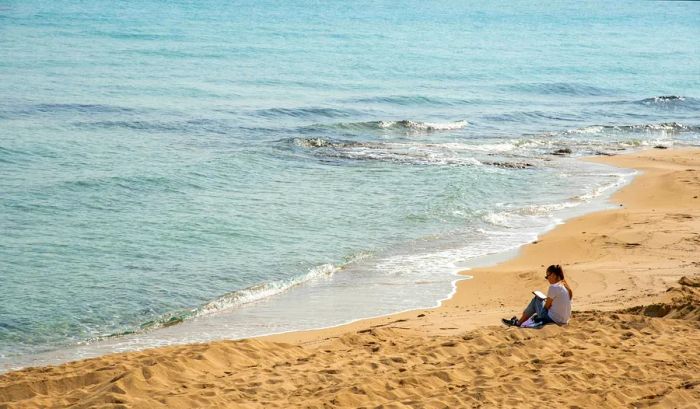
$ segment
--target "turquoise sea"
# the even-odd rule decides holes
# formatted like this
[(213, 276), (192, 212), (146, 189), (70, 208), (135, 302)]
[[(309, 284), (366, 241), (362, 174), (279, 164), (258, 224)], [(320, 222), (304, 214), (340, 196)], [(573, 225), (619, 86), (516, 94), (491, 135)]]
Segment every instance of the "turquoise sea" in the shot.
[(605, 206), (605, 198), (628, 180), (631, 172), (578, 161), (581, 156), (611, 154), (656, 146), (700, 145), (700, 4), (692, 2), (561, 2), (371, 1), (179, 1), (175, 0), (79, 1), (0, 0), (0, 370), (171, 343), (242, 337), (340, 324), (355, 319), (434, 305), (452, 292), (456, 272), (531, 241), (567, 217)]

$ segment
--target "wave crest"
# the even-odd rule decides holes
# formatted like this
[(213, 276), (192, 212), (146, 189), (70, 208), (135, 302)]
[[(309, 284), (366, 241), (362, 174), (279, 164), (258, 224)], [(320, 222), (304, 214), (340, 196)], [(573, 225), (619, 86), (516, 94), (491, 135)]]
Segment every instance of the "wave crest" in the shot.
[(504, 169), (528, 169), (537, 166), (532, 162), (520, 158), (516, 160), (491, 158), (487, 159), (478, 159), (474, 156), (495, 155), (502, 154), (517, 148), (513, 143), (488, 144), (444, 143), (396, 142), (367, 142), (343, 141), (320, 138), (294, 138), (288, 141), (292, 146), (308, 150), (313, 155), (324, 160), (373, 161), (388, 162), (405, 165), (477, 166), (484, 165)]
[(387, 162), (408, 165), (455, 165), (459, 166), (472, 165), (481, 165), (482, 163), (473, 157), (449, 146), (438, 144), (387, 142), (366, 142), (340, 141), (321, 138), (293, 138), (291, 142), (293, 146), (309, 150), (314, 156), (327, 160), (372, 161)]
[(695, 111), (700, 108), (700, 99), (696, 98), (677, 95), (663, 95), (650, 98), (647, 98), (634, 102), (639, 105), (643, 105), (647, 107), (665, 110), (680, 110)]
[[(331, 264), (324, 264), (311, 268), (306, 274), (289, 279), (263, 283), (239, 290), (233, 291), (225, 294), (199, 307), (194, 309), (164, 314), (153, 320), (141, 324), (140, 330), (150, 330), (167, 327), (181, 323), (186, 320), (219, 312), (259, 301), (282, 293), (294, 287), (313, 280), (329, 278), (341, 268)], [(109, 335), (118, 336), (134, 333), (132, 331)]]
[(640, 103), (648, 105), (655, 104), (664, 104), (680, 102), (686, 101), (686, 98), (682, 96), (668, 95), (670, 96), (658, 96), (644, 99), (639, 101)]
[(645, 103), (663, 103), (677, 101), (685, 101), (685, 97), (684, 97), (677, 95), (661, 95), (661, 96), (650, 98), (646, 98), (638, 102)]
[(343, 123), (329, 124), (317, 124), (304, 128), (308, 130), (325, 129), (332, 129), (354, 131), (379, 131), (384, 132), (391, 131), (411, 133), (446, 131), (463, 129), (470, 124), (466, 121), (462, 120), (450, 122), (427, 122), (408, 120), (385, 120), (381, 121), (349, 122)]
[(378, 126), (382, 129), (401, 129), (425, 131), (431, 131), (452, 130), (461, 129), (469, 125), (466, 121), (460, 121), (444, 123), (424, 122), (419, 122), (408, 120), (403, 120), (399, 121), (379, 121)]
[(312, 280), (329, 278), (341, 268), (331, 264), (323, 264), (310, 269), (306, 274), (287, 280), (265, 283), (257, 285), (225, 294), (210, 302), (198, 308), (194, 315), (201, 316), (251, 303), (266, 298), (285, 292), (291, 288)]
[(700, 127), (684, 125), (676, 122), (670, 122), (666, 123), (629, 125), (594, 125), (567, 131), (564, 133), (569, 134), (594, 134), (610, 132), (637, 132), (641, 131), (654, 132), (694, 132), (700, 130)]

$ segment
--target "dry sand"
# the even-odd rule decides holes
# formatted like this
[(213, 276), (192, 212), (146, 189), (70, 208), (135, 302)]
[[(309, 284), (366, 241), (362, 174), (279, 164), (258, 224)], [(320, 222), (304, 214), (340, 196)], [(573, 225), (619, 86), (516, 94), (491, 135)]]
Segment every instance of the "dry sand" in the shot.
[[(521, 250), (517, 257), (499, 265), (467, 272), (475, 279), (460, 282), (455, 296), (436, 309), (413, 311), (324, 330), (285, 334), (257, 339), (171, 347), (108, 356), (51, 367), (25, 369), (0, 376), (0, 408), (31, 407), (172, 407), (387, 407), (441, 408), (468, 407), (700, 407), (700, 197), (700, 149), (649, 150), (651, 151), (593, 160), (640, 170), (641, 175), (611, 199), (622, 207), (570, 220)], [(518, 315), (534, 289), (547, 289), (543, 271), (548, 264), (563, 264), (574, 293), (574, 315), (569, 326), (549, 325), (539, 331), (498, 326), (499, 318)]]

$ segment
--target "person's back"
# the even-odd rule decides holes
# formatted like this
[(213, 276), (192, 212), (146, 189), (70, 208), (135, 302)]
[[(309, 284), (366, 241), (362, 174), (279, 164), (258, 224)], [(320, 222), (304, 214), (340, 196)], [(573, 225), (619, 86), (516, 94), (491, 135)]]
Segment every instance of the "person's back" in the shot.
[(551, 307), (548, 310), (548, 314), (551, 319), (557, 323), (562, 324), (567, 324), (571, 316), (571, 304), (570, 293), (564, 285), (562, 281), (560, 281), (550, 285), (547, 295), (547, 297), (552, 299)]

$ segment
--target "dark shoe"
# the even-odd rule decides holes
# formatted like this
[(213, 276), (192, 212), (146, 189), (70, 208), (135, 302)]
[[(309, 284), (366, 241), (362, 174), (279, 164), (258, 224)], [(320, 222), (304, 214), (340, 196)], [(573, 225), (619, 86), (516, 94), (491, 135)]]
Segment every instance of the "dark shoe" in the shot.
[(506, 325), (507, 326), (520, 326), (516, 317), (512, 317), (511, 319), (502, 319), (502, 323)]

